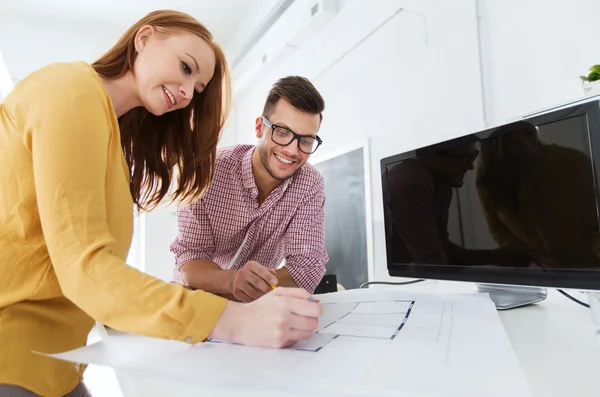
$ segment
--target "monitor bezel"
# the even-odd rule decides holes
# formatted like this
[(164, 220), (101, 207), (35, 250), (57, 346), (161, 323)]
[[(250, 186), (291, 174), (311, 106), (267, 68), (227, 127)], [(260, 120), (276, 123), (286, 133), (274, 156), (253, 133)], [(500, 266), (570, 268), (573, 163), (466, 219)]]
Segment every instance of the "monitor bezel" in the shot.
[[(396, 277), (445, 280), (495, 284), (559, 288), (567, 288), (587, 290), (600, 290), (600, 270), (571, 270), (508, 268), (482, 268), (474, 266), (436, 265), (427, 265), (408, 263), (393, 263), (391, 249), (391, 218), (390, 209), (387, 204), (388, 190), (386, 175), (388, 165), (414, 157), (417, 150), (413, 150), (381, 159), (382, 200), (384, 216), (384, 228), (387, 270), (390, 277)], [(484, 139), (502, 135), (507, 132), (496, 133), (498, 128), (512, 125), (520, 121), (528, 121), (537, 126), (580, 116), (585, 116), (587, 121), (590, 155), (594, 172), (594, 183), (595, 191), (600, 195), (598, 187), (599, 167), (595, 159), (600, 159), (600, 99), (592, 101), (588, 101), (563, 108), (513, 121), (513, 122), (416, 149), (422, 152), (444, 150), (458, 146), (478, 142)], [(597, 211), (600, 206), (597, 200)]]

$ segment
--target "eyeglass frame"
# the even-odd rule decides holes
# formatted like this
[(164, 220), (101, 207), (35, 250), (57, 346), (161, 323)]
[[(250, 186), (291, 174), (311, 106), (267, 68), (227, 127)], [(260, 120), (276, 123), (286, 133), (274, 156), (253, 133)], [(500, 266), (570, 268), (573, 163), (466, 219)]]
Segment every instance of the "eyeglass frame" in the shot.
[[(317, 135), (313, 136), (309, 135), (301, 135), (294, 132), (290, 129), (286, 127), (274, 124), (268, 120), (265, 116), (261, 116), (262, 121), (264, 125), (271, 129), (271, 140), (276, 144), (280, 146), (288, 146), (293, 143), (294, 140), (297, 140), (298, 149), (305, 154), (311, 154), (315, 153), (318, 148), (323, 142), (321, 138)], [(275, 128), (281, 128), (291, 133), (293, 137), (287, 144), (282, 144), (275, 141), (273, 137)], [(318, 143), (312, 152), (308, 153), (302, 150), (300, 146), (300, 139), (305, 137), (313, 138)]]

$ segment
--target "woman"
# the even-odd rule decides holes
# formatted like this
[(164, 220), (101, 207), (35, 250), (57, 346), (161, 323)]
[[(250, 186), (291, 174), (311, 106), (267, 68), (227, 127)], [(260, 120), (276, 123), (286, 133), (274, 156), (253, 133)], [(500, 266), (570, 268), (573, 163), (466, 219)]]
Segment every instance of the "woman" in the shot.
[[(165, 283), (125, 265), (132, 233), (132, 207), (149, 210), (166, 198), (186, 203), (198, 198), (211, 180), (219, 135), (225, 121), (229, 89), (227, 68), (223, 53), (204, 26), (186, 14), (170, 11), (153, 12), (132, 26), (108, 52), (92, 65), (81, 62), (53, 64), (33, 73), (17, 85), (0, 107), (0, 342), (0, 394), (20, 396), (77, 396), (87, 394), (81, 381), (84, 368), (31, 352), (55, 353), (83, 346), (95, 320), (122, 331), (192, 343), (201, 342), (208, 337), (249, 345), (281, 347), (309, 337), (317, 326), (320, 305), (308, 301), (309, 295), (305, 290), (280, 288), (249, 304), (234, 303), (202, 291), (190, 291), (179, 285)], [(169, 187), (177, 174), (174, 193), (168, 198)]]

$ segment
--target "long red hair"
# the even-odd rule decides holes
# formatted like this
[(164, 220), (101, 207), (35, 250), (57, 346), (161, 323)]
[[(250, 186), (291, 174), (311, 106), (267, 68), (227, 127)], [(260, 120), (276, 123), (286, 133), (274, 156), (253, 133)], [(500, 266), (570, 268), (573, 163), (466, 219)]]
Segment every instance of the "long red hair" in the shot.
[[(194, 95), (188, 107), (156, 116), (142, 107), (134, 108), (119, 118), (121, 141), (130, 172), (130, 188), (134, 202), (139, 209), (148, 210), (154, 208), (166, 198), (172, 201), (190, 202), (200, 197), (212, 180), (216, 158), (217, 145), (229, 111), (231, 92), (229, 72), (224, 54), (220, 46), (214, 42), (212, 34), (194, 18), (182, 12), (163, 10), (150, 13), (129, 28), (112, 48), (91, 65), (104, 79), (117, 79), (134, 70), (133, 65), (137, 55), (134, 44), (135, 35), (142, 26), (149, 25), (164, 33), (188, 32), (198, 36), (210, 44), (215, 53), (216, 62), (213, 77), (202, 92)], [(176, 182), (170, 195), (171, 186), (176, 178)]]

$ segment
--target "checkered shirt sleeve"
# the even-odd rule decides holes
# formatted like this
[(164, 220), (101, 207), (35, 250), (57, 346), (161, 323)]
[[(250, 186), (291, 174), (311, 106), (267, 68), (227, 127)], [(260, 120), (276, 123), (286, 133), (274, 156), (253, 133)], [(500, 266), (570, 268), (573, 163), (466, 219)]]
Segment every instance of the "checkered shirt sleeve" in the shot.
[(286, 262), (285, 267), (298, 285), (312, 294), (326, 272), (325, 265), (329, 259), (325, 245), (324, 215), (325, 193), (323, 180), (321, 176), (318, 181), (302, 203), (289, 226), (285, 236), (286, 248)]
[(174, 255), (176, 264), (174, 281), (179, 283), (183, 282), (180, 271), (182, 265), (190, 261), (200, 259), (211, 259), (215, 250), (215, 245), (211, 225), (202, 200), (200, 200), (188, 206), (179, 208), (177, 211), (178, 233), (176, 238), (169, 248)]

